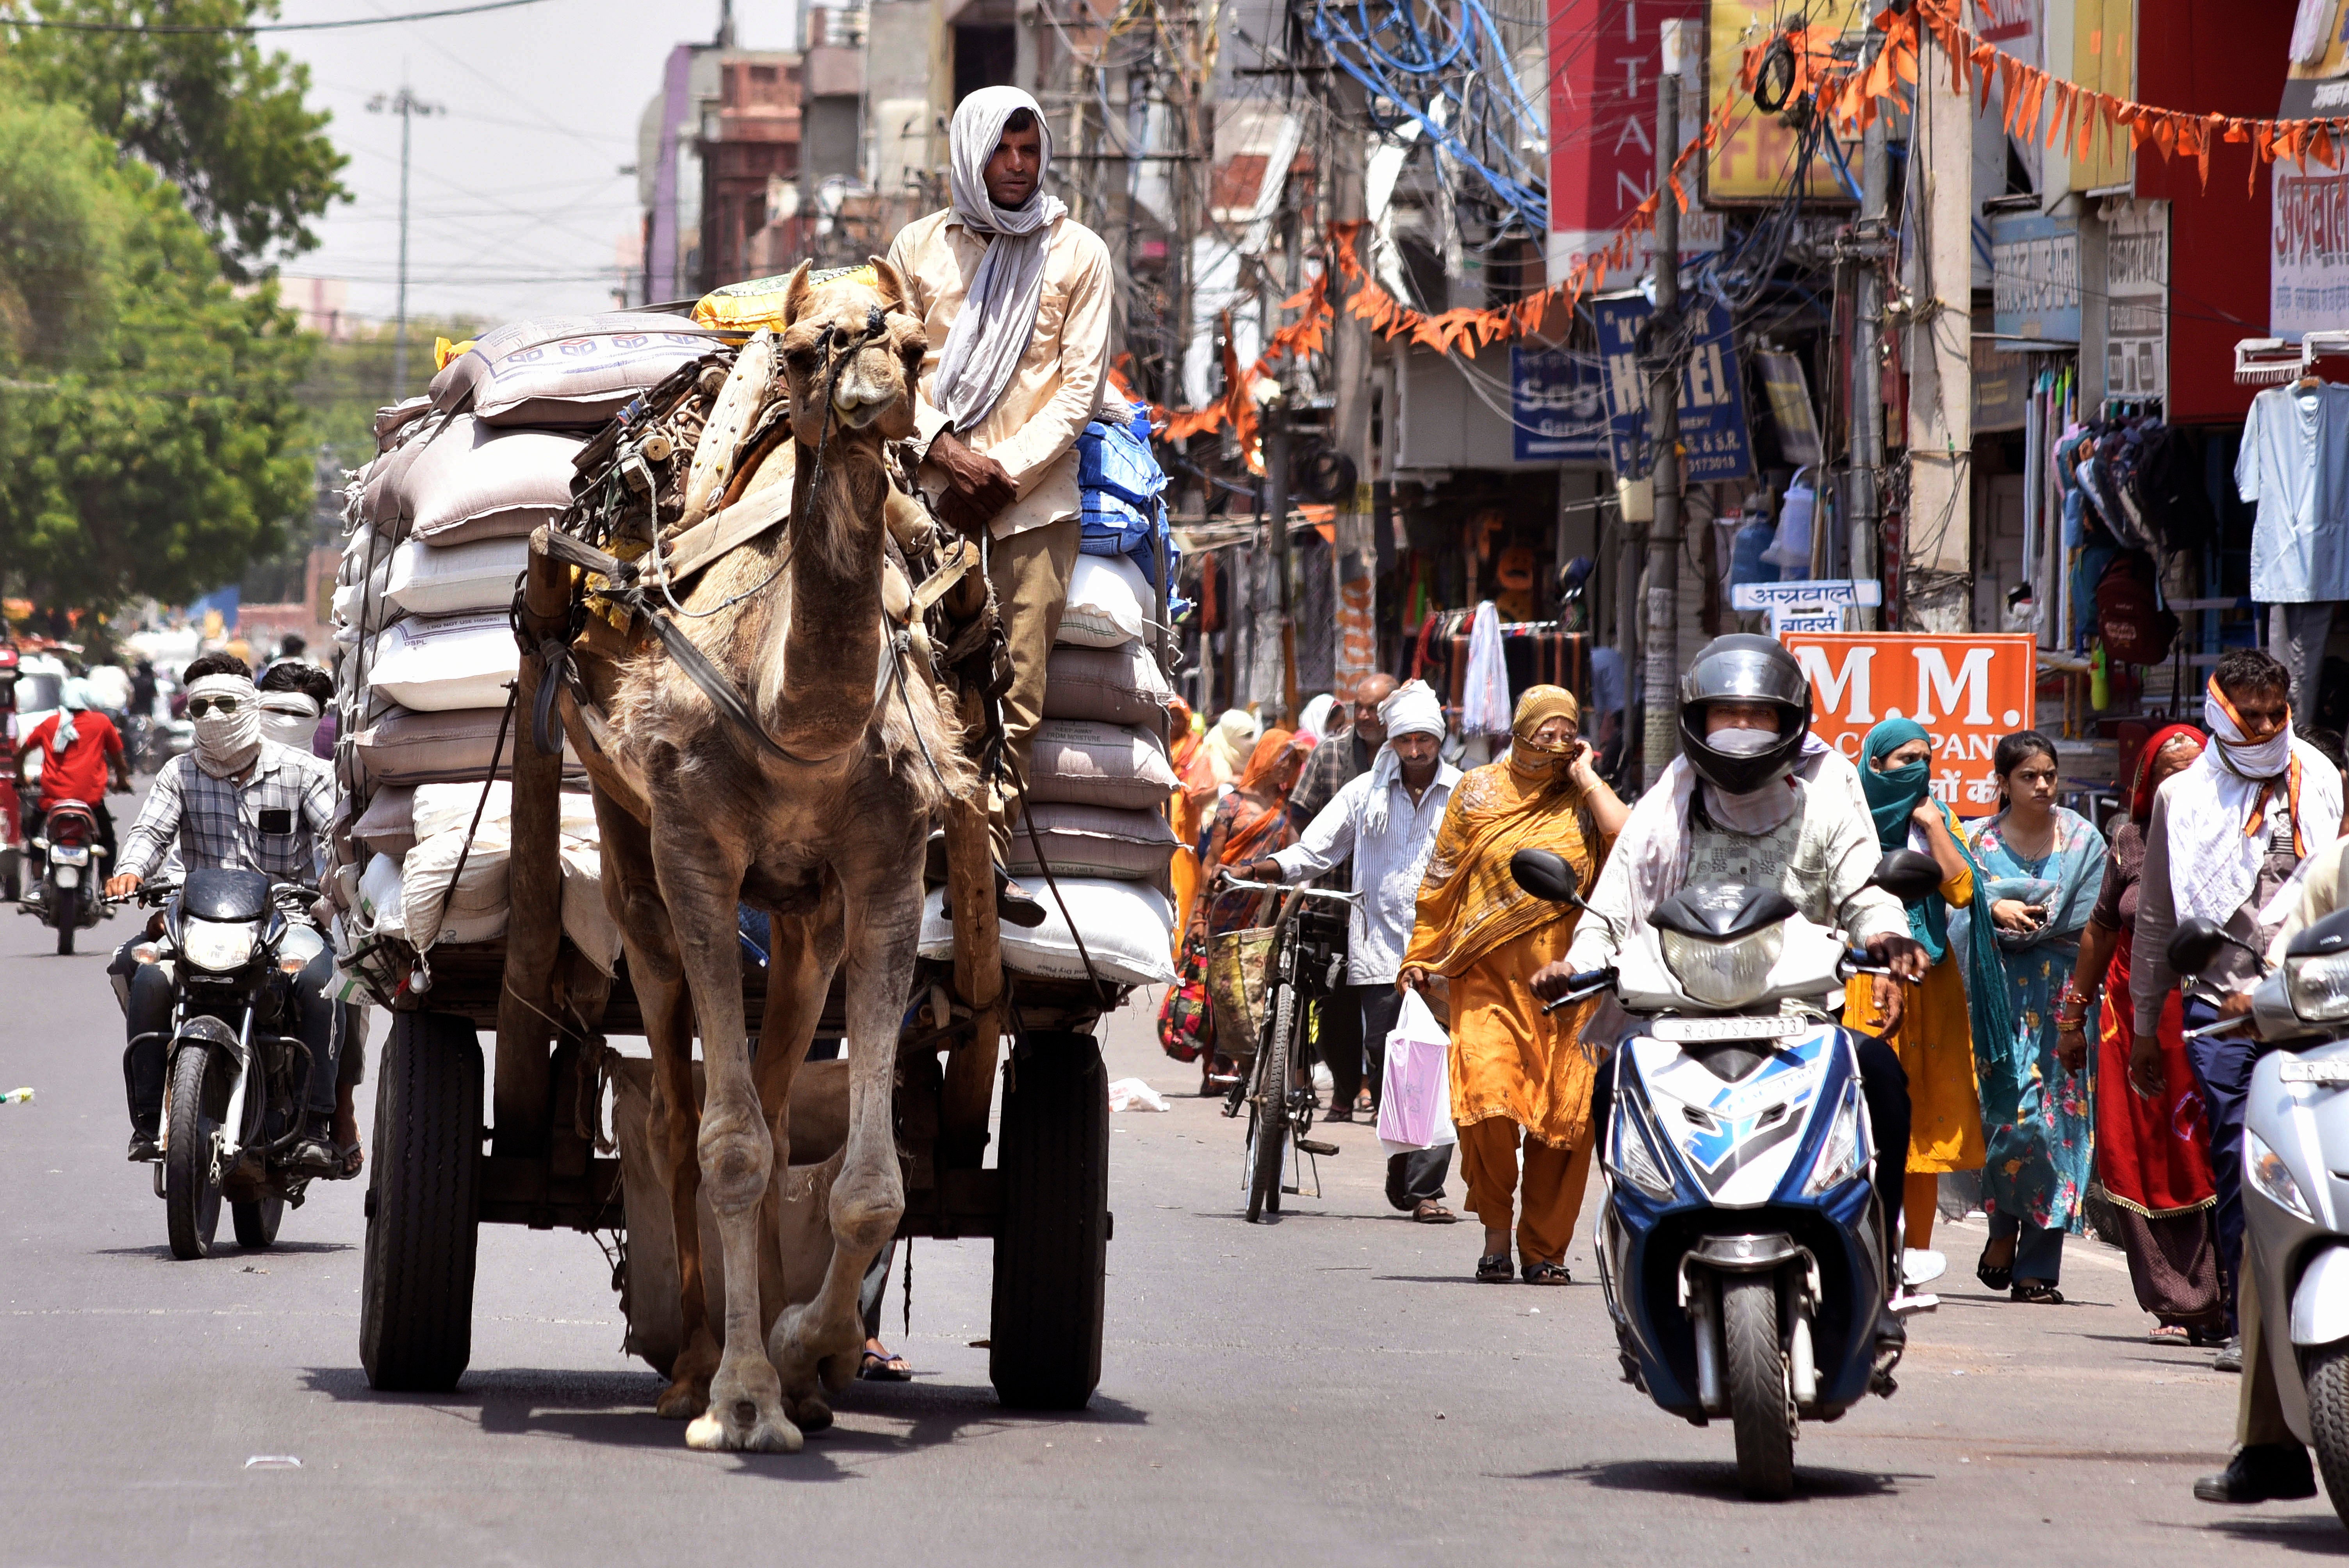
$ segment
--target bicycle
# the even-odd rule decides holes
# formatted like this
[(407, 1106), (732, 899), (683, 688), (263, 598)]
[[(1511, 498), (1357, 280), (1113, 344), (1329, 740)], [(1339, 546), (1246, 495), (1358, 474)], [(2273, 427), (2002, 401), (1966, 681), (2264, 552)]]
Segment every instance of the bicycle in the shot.
[[(1259, 1033), (1254, 1062), (1228, 1093), (1224, 1114), (1235, 1118), (1244, 1105), (1249, 1112), (1245, 1162), (1248, 1192), (1247, 1220), (1257, 1223), (1265, 1212), (1278, 1213), (1283, 1191), (1282, 1171), (1291, 1147), (1299, 1155), (1336, 1155), (1336, 1145), (1307, 1139), (1315, 1105), (1308, 1065), (1298, 1048), (1301, 1017), (1310, 1002), (1336, 994), (1342, 982), (1346, 957), (1345, 907), (1360, 900), (1360, 893), (1247, 881), (1224, 873), (1220, 886), (1236, 891), (1281, 893), (1282, 899), (1267, 959), (1267, 1025)], [(1309, 908), (1314, 900), (1329, 901), (1336, 910)]]

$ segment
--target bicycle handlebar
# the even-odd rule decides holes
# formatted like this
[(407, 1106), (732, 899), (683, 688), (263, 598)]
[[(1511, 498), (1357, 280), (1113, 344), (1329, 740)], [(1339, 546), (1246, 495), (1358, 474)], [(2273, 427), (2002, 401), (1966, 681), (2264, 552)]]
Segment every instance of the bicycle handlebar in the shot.
[(1285, 883), (1254, 882), (1220, 872), (1222, 887), (1237, 891), (1265, 892), (1322, 898), (1350, 903), (1361, 900), (1361, 893)]

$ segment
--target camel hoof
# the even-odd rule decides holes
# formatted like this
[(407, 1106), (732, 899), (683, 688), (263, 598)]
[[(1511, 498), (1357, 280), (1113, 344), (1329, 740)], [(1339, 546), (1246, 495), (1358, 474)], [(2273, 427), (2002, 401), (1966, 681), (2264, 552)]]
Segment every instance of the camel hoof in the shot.
[(791, 1418), (804, 1434), (825, 1431), (833, 1424), (833, 1415), (828, 1404), (821, 1398), (812, 1397), (791, 1402)]
[(668, 1385), (656, 1399), (655, 1413), (660, 1419), (690, 1420), (705, 1412), (709, 1403), (709, 1387), (707, 1382), (680, 1381)]
[(797, 1453), (803, 1446), (802, 1431), (781, 1415), (762, 1415), (750, 1400), (737, 1400), (732, 1410), (737, 1419), (730, 1421), (713, 1410), (698, 1417), (688, 1426), (686, 1437), (688, 1448), (699, 1451), (730, 1452)]

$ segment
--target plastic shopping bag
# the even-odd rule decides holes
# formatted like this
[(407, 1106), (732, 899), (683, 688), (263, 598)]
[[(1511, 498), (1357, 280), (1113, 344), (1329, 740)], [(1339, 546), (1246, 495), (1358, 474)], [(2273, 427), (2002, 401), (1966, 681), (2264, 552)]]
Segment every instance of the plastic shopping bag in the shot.
[(1398, 1022), (1387, 1039), (1378, 1130), (1383, 1150), (1391, 1156), (1457, 1141), (1449, 1100), (1448, 1037), (1417, 991), (1406, 991)]

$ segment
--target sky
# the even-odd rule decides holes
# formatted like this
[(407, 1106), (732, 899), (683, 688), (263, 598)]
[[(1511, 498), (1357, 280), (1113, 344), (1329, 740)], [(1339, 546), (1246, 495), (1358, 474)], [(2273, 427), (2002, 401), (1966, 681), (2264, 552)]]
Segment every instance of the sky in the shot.
[[(311, 104), (334, 115), (327, 132), (350, 160), (342, 178), (355, 199), (335, 206), (316, 229), (322, 243), (282, 267), (292, 294), (310, 277), (346, 280), (347, 313), (387, 322), (396, 314), (400, 120), (367, 108), (370, 98), (400, 88), (448, 112), (412, 122), (409, 310), (412, 315), (465, 314), (492, 320), (611, 308), (617, 260), (640, 228), (636, 178), (620, 170), (636, 162), (636, 125), (675, 43), (706, 41), (716, 31), (719, 0), (647, 5), (637, 0), (544, 0), (506, 12), (342, 30), (268, 34), (266, 42), (311, 67)], [(737, 41), (744, 47), (788, 47), (796, 11), (792, 0), (737, 0)], [(283, 0), (283, 21), (318, 21), (440, 8), (438, 0)]]

